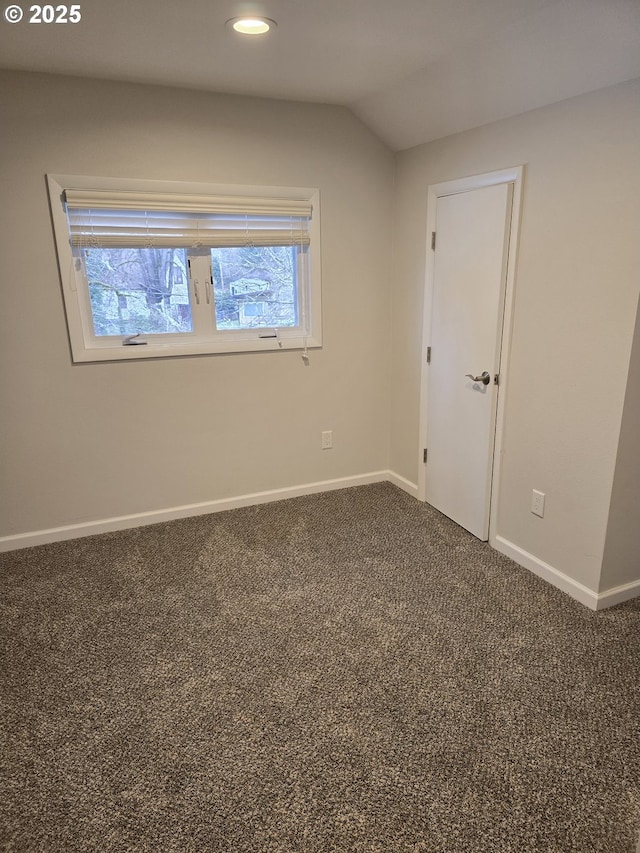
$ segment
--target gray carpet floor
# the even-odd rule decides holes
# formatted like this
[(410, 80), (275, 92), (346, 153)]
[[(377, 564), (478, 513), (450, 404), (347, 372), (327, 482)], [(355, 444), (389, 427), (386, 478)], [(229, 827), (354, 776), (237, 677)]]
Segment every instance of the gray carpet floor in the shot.
[(377, 484), (14, 552), (1, 556), (2, 684), (1, 850), (46, 853), (148, 853), (606, 853), (633, 853), (640, 824), (640, 658), (638, 651), (639, 599), (595, 614), (478, 541), (440, 514), (388, 484)]

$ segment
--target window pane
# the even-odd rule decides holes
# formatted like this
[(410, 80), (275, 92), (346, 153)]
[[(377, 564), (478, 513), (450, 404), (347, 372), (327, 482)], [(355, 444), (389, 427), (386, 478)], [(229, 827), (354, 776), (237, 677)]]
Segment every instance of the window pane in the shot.
[(293, 327), (298, 326), (297, 248), (285, 246), (246, 246), (234, 248), (217, 248), (211, 249), (216, 327), (220, 330), (232, 330), (265, 327)]
[(86, 267), (94, 331), (96, 336), (117, 335), (183, 333), (192, 331), (192, 323), (186, 255), (185, 249), (132, 248), (128, 249), (91, 248), (83, 250)]

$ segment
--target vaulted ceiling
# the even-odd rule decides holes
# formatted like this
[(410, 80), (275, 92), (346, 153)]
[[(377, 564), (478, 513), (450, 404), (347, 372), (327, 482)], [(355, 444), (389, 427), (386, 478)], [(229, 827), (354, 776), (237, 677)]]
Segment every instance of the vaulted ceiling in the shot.
[[(159, 84), (273, 98), (347, 105), (394, 151), (640, 76), (640, 0), (260, 0), (256, 3), (221, 0), (82, 0), (80, 24), (29, 24), (29, 4), (21, 3), (26, 16), (17, 24), (0, 21), (0, 67)], [(263, 13), (279, 23), (268, 35), (243, 38), (224, 24), (229, 18), (248, 13)]]

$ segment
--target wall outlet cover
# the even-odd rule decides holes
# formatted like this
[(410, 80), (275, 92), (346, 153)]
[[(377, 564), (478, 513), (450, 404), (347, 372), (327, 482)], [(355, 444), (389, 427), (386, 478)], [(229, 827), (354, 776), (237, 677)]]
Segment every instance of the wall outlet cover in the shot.
[(536, 515), (540, 517), (544, 517), (545, 494), (539, 491), (534, 489), (532, 490), (531, 507), (531, 512)]

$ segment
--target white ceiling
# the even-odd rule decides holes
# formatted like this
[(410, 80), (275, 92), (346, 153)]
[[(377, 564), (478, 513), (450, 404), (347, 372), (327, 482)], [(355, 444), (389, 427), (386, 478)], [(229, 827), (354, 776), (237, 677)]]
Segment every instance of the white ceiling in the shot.
[[(0, 20), (0, 67), (161, 84), (238, 94), (347, 105), (395, 151), (639, 76), (640, 78), (640, 0), (261, 0), (254, 2), (211, 0), (80, 0), (82, 20), (79, 24), (28, 24), (29, 4), (19, 0), (26, 17), (16, 25)], [(279, 27), (271, 34), (251, 39), (239, 36), (225, 26), (226, 19), (249, 12), (261, 12), (278, 21)]]

